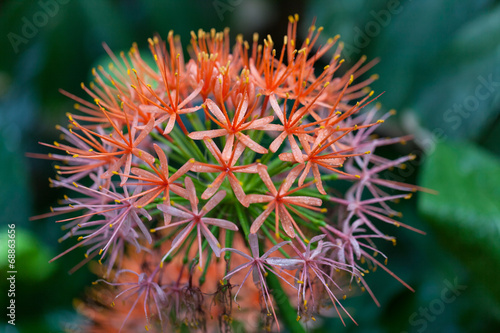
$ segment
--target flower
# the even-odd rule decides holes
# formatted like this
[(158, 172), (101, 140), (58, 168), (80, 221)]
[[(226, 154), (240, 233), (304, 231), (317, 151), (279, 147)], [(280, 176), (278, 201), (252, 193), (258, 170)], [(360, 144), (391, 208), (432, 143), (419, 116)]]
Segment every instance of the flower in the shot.
[(202, 194), (201, 198), (205, 200), (209, 198), (218, 190), (224, 179), (228, 179), (235, 195), (239, 202), (246, 206), (248, 206), (245, 200), (246, 196), (239, 181), (234, 174), (235, 172), (240, 173), (257, 173), (257, 164), (255, 163), (249, 165), (235, 166), (243, 151), (244, 153), (245, 145), (238, 141), (234, 150), (231, 149), (232, 153), (229, 159), (225, 160), (221, 152), (211, 138), (205, 138), (204, 141), (206, 146), (219, 165), (216, 165), (199, 162), (194, 163), (191, 169), (196, 172), (219, 173), (217, 177)]
[(247, 196), (247, 203), (268, 203), (262, 213), (254, 221), (250, 229), (250, 233), (256, 233), (274, 209), (275, 215), (275, 231), (278, 238), (279, 236), (279, 222), (281, 219), (281, 224), (285, 232), (289, 237), (294, 238), (295, 234), (294, 228), (305, 238), (300, 229), (287, 209), (291, 210), (304, 219), (302, 214), (292, 207), (292, 205), (307, 208), (307, 209), (320, 211), (322, 210), (313, 206), (322, 206), (322, 200), (318, 198), (302, 196), (289, 196), (297, 191), (310, 185), (309, 183), (292, 190), (290, 189), (295, 180), (304, 166), (300, 165), (296, 166), (288, 175), (277, 191), (267, 172), (267, 168), (263, 165), (259, 165), (257, 168), (262, 181), (271, 193), (264, 195), (251, 194)]
[(274, 246), (261, 256), (259, 254), (258, 236), (252, 232), (249, 236), (249, 243), (252, 256), (250, 256), (236, 249), (230, 248), (225, 248), (221, 250), (221, 252), (228, 251), (236, 253), (248, 260), (249, 261), (236, 267), (223, 277), (225, 279), (229, 279), (234, 275), (248, 268), (248, 270), (233, 299), (236, 301), (238, 295), (250, 274), (252, 272), (253, 281), (261, 290), (268, 315), (272, 314), (277, 322), (277, 318), (267, 284), (264, 278), (268, 275), (267, 270), (271, 271), (283, 281), (291, 286), (288, 281), (279, 274), (273, 267), (279, 265), (286, 265), (288, 259), (282, 258), (269, 258), (270, 255), (275, 252), (283, 246), (290, 243), (289, 241), (282, 242)]
[(160, 267), (158, 267), (149, 275), (143, 271), (139, 274), (131, 270), (127, 269), (120, 270), (116, 272), (115, 278), (118, 278), (122, 274), (128, 273), (137, 276), (137, 282), (110, 282), (100, 279), (93, 283), (103, 282), (111, 286), (120, 287), (123, 289), (115, 296), (111, 305), (114, 306), (114, 301), (126, 294), (128, 298), (135, 294), (137, 295), (128, 313), (124, 319), (119, 331), (121, 331), (142, 296), (144, 296), (144, 301), (143, 305), (147, 323), (145, 327), (148, 331), (149, 320), (147, 308), (148, 308), (148, 302), (152, 301), (154, 304), (161, 322), (163, 322), (161, 314), (162, 313), (161, 309), (166, 302), (166, 295), (162, 288), (154, 281)]
[(223, 103), (221, 110), (217, 104), (210, 99), (205, 100), (205, 105), (216, 118), (207, 113), (212, 121), (223, 128), (205, 131), (201, 131), (193, 132), (188, 135), (192, 140), (199, 140), (207, 138), (214, 138), (222, 136), (227, 136), (227, 142), (223, 151), (222, 156), (224, 160), (228, 160), (232, 152), (232, 148), (234, 144), (235, 138), (244, 145), (250, 149), (258, 153), (263, 154), (268, 153), (266, 149), (254, 141), (248, 136), (242, 133), (243, 130), (257, 130), (262, 129), (275, 118), (270, 116), (259, 119), (253, 119), (247, 122), (252, 112), (248, 113), (248, 97), (245, 95), (236, 109), (233, 120), (230, 120), (226, 109)]
[[(390, 111), (377, 119), (380, 105), (370, 106), (378, 98), (368, 87), (377, 77), (364, 75), (376, 62), (362, 57), (350, 68), (345, 68), (339, 35), (322, 42), (322, 28), (312, 24), (302, 43), (298, 36), (298, 15), (290, 17), (282, 48), (277, 51), (271, 35), (262, 40), (255, 34), (251, 45), (239, 35), (232, 50), (228, 30), (191, 33), (190, 58), (185, 59), (180, 39), (171, 32), (165, 41), (156, 36), (148, 40), (153, 61), (147, 61), (136, 44), (126, 53), (115, 54), (104, 44), (111, 61), (107, 69), (100, 66), (92, 70), (93, 83), (80, 85), (92, 101), (61, 91), (75, 102), (75, 112), (68, 114), (68, 128), (57, 127), (64, 135), (64, 143), (43, 144), (58, 152), (50, 155), (33, 154), (29, 156), (58, 162), (52, 186), (73, 190), (73, 195), (60, 200), (61, 206), (34, 218), (70, 215), (58, 221), (66, 231), (60, 241), (76, 236), (78, 242), (53, 259), (85, 246), (85, 257), (72, 271), (95, 259), (102, 265), (89, 265), (97, 274), (112, 278), (91, 289), (92, 301), (80, 306), (93, 321), (94, 331), (139, 330), (145, 321), (146, 329), (161, 331), (183, 330), (187, 328), (225, 331), (232, 327), (233, 320), (243, 320), (245, 329), (257, 331), (286, 323), (291, 332), (298, 324), (286, 309), (296, 305), (298, 318), (313, 319), (325, 301), (331, 301), (339, 316), (346, 312), (338, 297), (343, 290), (345, 276), (353, 280), (379, 304), (364, 278), (370, 268), (381, 267), (403, 284), (410, 287), (374, 258), (378, 254), (387, 259), (375, 246), (377, 239), (395, 241), (395, 237), (383, 234), (379, 229), (378, 221), (417, 230), (392, 218), (400, 215), (388, 202), (410, 197), (413, 191), (426, 189), (390, 179), (389, 171), (412, 159), (411, 155), (392, 160), (374, 154), (377, 148), (409, 139), (407, 135), (399, 138), (374, 138), (375, 130), (394, 112)], [(338, 178), (353, 183), (346, 191), (335, 183)], [(107, 306), (114, 299), (123, 301), (115, 309)], [(319, 60), (328, 53), (332, 56), (318, 68)], [(241, 304), (242, 312), (233, 312), (233, 303)], [(279, 244), (278, 239), (284, 235), (291, 239)], [(208, 201), (199, 209), (199, 199)], [(273, 256), (278, 249), (284, 257)], [(251, 273), (254, 283), (246, 283)]]
[(168, 224), (168, 225), (151, 230), (152, 232), (188, 223), (187, 225), (175, 238), (169, 251), (162, 257), (162, 262), (176, 249), (181, 246), (192, 230), (196, 227), (197, 232), (199, 256), (199, 266), (201, 270), (203, 259), (202, 253), (203, 249), (202, 244), (202, 235), (204, 236), (216, 256), (219, 257), (221, 247), (219, 242), (208, 228), (207, 225), (213, 225), (225, 229), (237, 231), (238, 227), (232, 222), (222, 219), (205, 217), (206, 214), (219, 204), (226, 195), (226, 191), (220, 191), (212, 197), (200, 211), (198, 211), (198, 200), (193, 182), (188, 176), (185, 180), (186, 191), (191, 205), (191, 211), (180, 205), (175, 205), (176, 207), (164, 204), (158, 205), (158, 209), (169, 215), (182, 218), (181, 221)]
[[(126, 200), (141, 197), (137, 202), (138, 207), (142, 207), (154, 200), (163, 192), (163, 201), (170, 202), (170, 191), (184, 198), (187, 198), (187, 194), (184, 188), (178, 184), (174, 182), (191, 169), (195, 159), (190, 160), (175, 172), (173, 175), (169, 176), (168, 162), (165, 154), (161, 148), (154, 143), (154, 147), (160, 162), (159, 168), (155, 167), (150, 161), (145, 161), (155, 174), (152, 173), (146, 170), (134, 167), (131, 170), (134, 175), (129, 175), (127, 178), (139, 180), (139, 183), (129, 183), (129, 185), (152, 186), (152, 188), (144, 191), (140, 191), (136, 194)], [(171, 215), (167, 214), (164, 214), (164, 218), (165, 224), (169, 224), (171, 220)]]
[[(143, 249), (138, 240), (139, 236), (136, 230), (140, 230), (144, 239), (148, 242), (152, 243), (152, 238), (139, 214), (151, 221), (151, 217), (145, 209), (137, 207), (135, 200), (130, 200), (127, 188), (123, 188), (124, 194), (113, 192), (101, 187), (99, 191), (74, 183), (74, 187), (81, 193), (88, 195), (96, 199), (91, 201), (82, 201), (68, 198), (69, 206), (74, 210), (87, 210), (85, 214), (79, 216), (56, 221), (60, 223), (67, 223), (65, 228), (70, 229), (60, 241), (78, 235), (78, 243), (53, 258), (51, 262), (81, 246), (85, 245), (89, 247), (85, 254), (86, 260), (71, 270), (75, 270), (98, 254), (100, 256), (99, 263), (108, 255), (108, 274), (118, 258), (123, 255), (126, 243), (132, 244), (139, 250)], [(63, 183), (58, 182), (57, 185), (68, 186)], [(137, 187), (135, 192), (140, 192), (141, 188)]]
[[(112, 165), (105, 173), (101, 175), (101, 178), (110, 178), (114, 172), (118, 171), (123, 165), (124, 169), (120, 186), (124, 185), (129, 175), (132, 162), (132, 156), (135, 156), (152, 163), (154, 162), (154, 157), (142, 149), (139, 149), (138, 146), (148, 135), (152, 130), (154, 126), (154, 120), (152, 117), (142, 130), (138, 128), (138, 118), (137, 116), (133, 118), (132, 124), (126, 123), (128, 131), (128, 133), (123, 133), (121, 129), (109, 118), (109, 122), (115, 132), (107, 135), (97, 133), (81, 125), (73, 119), (72, 124), (79, 129), (90, 136), (92, 141), (96, 141), (95, 137), (97, 137), (118, 149), (116, 152), (108, 153), (100, 153), (100, 155), (106, 155), (121, 156), (121, 158)], [(108, 117), (107, 112), (103, 109), (103, 113)], [(136, 136), (136, 135), (139, 130), (140, 134)]]
[[(296, 287), (298, 292), (299, 304), (297, 321), (301, 318), (300, 304), (303, 304), (304, 309), (303, 314), (308, 310), (308, 303), (314, 307), (318, 306), (315, 301), (312, 282), (314, 278), (318, 279), (331, 300), (342, 322), (345, 324), (337, 307), (337, 303), (355, 324), (356, 322), (342, 305), (329, 287), (330, 283), (338, 287), (337, 283), (329, 275), (323, 267), (329, 268), (332, 270), (341, 269), (345, 269), (343, 265), (325, 256), (323, 252), (334, 246), (334, 244), (322, 240), (327, 235), (319, 235), (314, 237), (309, 241), (307, 247), (300, 243), (305, 252), (303, 252), (292, 243), (292, 246), (298, 256), (286, 261), (271, 259), (267, 260), (271, 264), (276, 264), (288, 269), (297, 269), (296, 274)], [(316, 249), (312, 250), (310, 245), (317, 243)], [(306, 296), (306, 290), (309, 290), (309, 297)]]

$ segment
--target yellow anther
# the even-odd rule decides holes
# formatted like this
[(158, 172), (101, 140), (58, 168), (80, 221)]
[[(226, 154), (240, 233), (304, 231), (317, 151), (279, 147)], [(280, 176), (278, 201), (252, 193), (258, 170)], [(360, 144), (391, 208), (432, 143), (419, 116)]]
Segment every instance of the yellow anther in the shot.
[(83, 238), (83, 236), (79, 236), (81, 237), (78, 237), (77, 241), (81, 241)]
[(99, 254), (100, 256), (103, 252), (103, 249), (100, 249)]
[(120, 200), (116, 199), (114, 200), (115, 202), (120, 204), (122, 202)]
[(327, 208), (321, 208), (320, 212), (321, 210), (321, 213), (326, 213), (327, 212)]
[(78, 187), (78, 186), (76, 182), (73, 182), (73, 184), (77, 189)]

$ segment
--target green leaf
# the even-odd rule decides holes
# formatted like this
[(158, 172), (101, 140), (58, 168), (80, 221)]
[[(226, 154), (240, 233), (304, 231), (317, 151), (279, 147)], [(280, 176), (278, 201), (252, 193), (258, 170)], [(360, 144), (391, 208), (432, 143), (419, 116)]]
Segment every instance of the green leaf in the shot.
[(500, 284), (497, 283), (500, 263), (500, 160), (486, 151), (467, 143), (439, 143), (433, 153), (426, 160), (422, 170), (421, 185), (438, 191), (439, 195), (421, 194), (419, 202), (419, 210), (429, 221), (448, 249), (454, 253), (469, 269), (471, 276), (484, 283), (496, 300), (500, 303)]
[(436, 69), (433, 74), (427, 77), (427, 84), (415, 98), (414, 106), (424, 126), (433, 129), (441, 129), (448, 138), (476, 139), (484, 133), (491, 121), (500, 112), (500, 60), (498, 48), (500, 21), (500, 6), (497, 6), (493, 11), (487, 12), (468, 23), (458, 30), (449, 44), (443, 50), (436, 62)]

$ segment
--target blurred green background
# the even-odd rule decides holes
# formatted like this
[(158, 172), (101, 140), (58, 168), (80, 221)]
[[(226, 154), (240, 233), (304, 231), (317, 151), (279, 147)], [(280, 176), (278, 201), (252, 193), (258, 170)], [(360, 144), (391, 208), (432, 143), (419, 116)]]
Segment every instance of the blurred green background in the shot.
[(399, 115), (382, 127), (382, 135), (414, 134), (415, 141), (382, 151), (388, 158), (415, 152), (419, 157), (404, 170), (395, 170), (386, 175), (396, 180), (405, 180), (439, 191), (437, 196), (418, 193), (415, 198), (400, 204), (404, 222), (428, 232), (425, 237), (402, 229), (389, 231), (398, 238), (398, 246), (383, 249), (389, 257), (389, 267), (417, 291), (413, 294), (384, 272), (371, 273), (367, 280), (382, 304), (378, 309), (368, 295), (348, 299), (345, 303), (360, 325), (343, 327), (338, 318), (320, 319), (315, 331), (356, 332), (495, 332), (500, 328), (500, 147), (500, 0), (422, 0), (418, 1), (352, 0), (273, 1), (255, 0), (176, 1), (100, 0), (52, 0), (30, 1), (13, 0), (0, 2), (0, 213), (0, 239), (1, 301), (6, 300), (6, 224), (15, 222), (17, 233), (17, 326), (8, 326), (4, 314), (0, 318), (0, 332), (59, 332), (76, 327), (85, 320), (73, 311), (72, 300), (82, 296), (92, 277), (85, 268), (70, 276), (66, 273), (82, 255), (68, 255), (51, 264), (47, 261), (68, 246), (56, 242), (62, 233), (52, 219), (28, 222), (30, 216), (47, 212), (63, 194), (48, 187), (47, 178), (54, 175), (50, 161), (26, 159), (25, 152), (47, 152), (38, 142), (52, 142), (58, 135), (53, 125), (65, 122), (64, 112), (70, 111), (73, 103), (57, 92), (59, 88), (81, 95), (79, 84), (90, 79), (90, 68), (106, 56), (100, 44), (105, 41), (114, 51), (127, 50), (134, 41), (146, 49), (146, 39), (157, 32), (164, 36), (173, 28), (187, 46), (190, 30), (231, 27), (232, 37), (241, 32), (248, 38), (254, 30), (279, 40), (286, 30), (287, 16), (297, 12), (301, 17), (302, 35), (315, 16), (318, 26), (325, 26), (325, 38), (340, 33), (346, 46), (344, 56), (349, 64), (365, 54), (371, 59), (379, 57), (381, 62), (370, 72), (379, 74), (381, 79), (371, 86), (377, 93), (385, 92), (380, 99), (385, 110), (397, 109)]

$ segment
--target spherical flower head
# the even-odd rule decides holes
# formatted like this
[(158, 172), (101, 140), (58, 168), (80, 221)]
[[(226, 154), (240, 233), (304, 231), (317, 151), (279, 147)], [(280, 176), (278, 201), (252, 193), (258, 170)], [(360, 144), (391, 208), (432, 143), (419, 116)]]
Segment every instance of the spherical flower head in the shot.
[[(240, 317), (232, 310), (235, 306), (260, 315), (259, 328), (246, 324), (249, 329), (278, 329), (285, 324), (292, 331), (299, 321), (314, 320), (327, 297), (341, 319), (344, 313), (354, 321), (337, 296), (345, 293), (342, 275), (347, 275), (375, 298), (363, 277), (367, 270), (364, 263), (384, 269), (410, 288), (374, 258), (380, 253), (373, 242), (396, 239), (380, 232), (379, 223), (386, 223), (419, 231), (395, 219), (399, 214), (388, 204), (423, 188), (386, 179), (383, 172), (414, 158), (410, 156), (389, 160), (374, 153), (377, 147), (398, 143), (409, 138), (374, 139), (372, 134), (391, 113), (378, 117), (379, 106), (371, 106), (378, 97), (368, 87), (377, 77), (364, 75), (377, 62), (362, 57), (350, 69), (344, 64), (339, 36), (323, 41), (321, 27), (311, 26), (301, 43), (298, 36), (298, 15), (290, 16), (287, 33), (280, 48), (269, 35), (261, 41), (256, 33), (250, 44), (239, 35), (231, 49), (229, 30), (191, 33), (190, 58), (184, 59), (181, 40), (170, 31), (165, 41), (157, 36), (147, 41), (154, 62), (148, 62), (136, 43), (127, 53), (115, 54), (105, 45), (111, 60), (107, 70), (100, 66), (92, 71), (94, 82), (80, 85), (91, 101), (63, 91), (65, 95), (74, 100), (76, 112), (68, 113), (68, 129), (58, 126), (66, 141), (45, 145), (57, 150), (55, 154), (30, 156), (62, 162), (51, 185), (73, 190), (76, 197), (65, 197), (61, 205), (38, 218), (78, 213), (60, 220), (68, 231), (60, 240), (77, 237), (77, 243), (53, 259), (85, 247), (85, 258), (75, 269), (97, 258), (106, 262), (100, 273), (106, 278), (98, 281), (110, 289), (94, 289), (94, 296), (123, 302), (124, 309), (109, 311), (113, 329), (136, 330), (141, 312), (146, 330), (199, 329), (228, 329)], [(338, 179), (351, 180), (352, 186), (344, 193), (336, 183)], [(286, 304), (297, 306), (297, 317), (291, 319)], [(88, 304), (85, 312), (95, 315)], [(387, 193), (388, 189), (404, 193)]]

